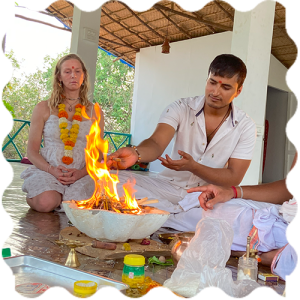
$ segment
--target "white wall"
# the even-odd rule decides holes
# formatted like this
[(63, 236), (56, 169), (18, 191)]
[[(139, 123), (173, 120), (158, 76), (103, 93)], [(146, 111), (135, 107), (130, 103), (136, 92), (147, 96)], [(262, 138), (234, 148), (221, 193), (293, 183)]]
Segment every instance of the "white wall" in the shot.
[[(150, 47), (142, 49), (137, 55), (133, 99), (133, 109), (131, 125), (132, 144), (138, 144), (152, 134), (157, 124), (160, 114), (166, 106), (181, 97), (200, 95), (204, 94), (205, 82), (209, 65), (216, 56), (223, 53), (230, 53), (231, 46), (232, 32), (221, 33), (179, 42), (171, 43), (170, 54), (161, 54), (161, 46)], [(273, 87), (281, 89), (286, 89), (287, 87), (284, 79), (286, 74), (286, 68), (275, 59), (273, 57), (270, 62), (270, 68), (272, 71), (269, 77), (269, 81)], [(150, 163), (150, 171), (159, 172), (162, 168), (159, 161)], [(172, 144), (166, 149), (165, 153), (171, 153)]]

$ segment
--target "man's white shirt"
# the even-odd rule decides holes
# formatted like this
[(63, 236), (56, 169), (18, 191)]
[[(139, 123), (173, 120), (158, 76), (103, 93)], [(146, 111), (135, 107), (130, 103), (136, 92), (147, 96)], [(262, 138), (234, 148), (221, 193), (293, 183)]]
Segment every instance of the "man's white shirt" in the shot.
[[(181, 150), (191, 155), (197, 163), (213, 168), (222, 168), (226, 167), (229, 158), (233, 158), (251, 160), (252, 158), (256, 137), (256, 126), (253, 120), (243, 111), (232, 104), (232, 109), (230, 114), (207, 146), (207, 138), (206, 134), (204, 110), (205, 96), (197, 96), (195, 97), (181, 98), (168, 106), (161, 115), (158, 123), (164, 123), (170, 125), (175, 129), (176, 133), (173, 149), (170, 157), (174, 160), (178, 160), (181, 158), (177, 150)], [(158, 174), (158, 178), (169, 181), (176, 188), (182, 188), (186, 189), (207, 184), (204, 180), (188, 171), (177, 171), (166, 168)]]

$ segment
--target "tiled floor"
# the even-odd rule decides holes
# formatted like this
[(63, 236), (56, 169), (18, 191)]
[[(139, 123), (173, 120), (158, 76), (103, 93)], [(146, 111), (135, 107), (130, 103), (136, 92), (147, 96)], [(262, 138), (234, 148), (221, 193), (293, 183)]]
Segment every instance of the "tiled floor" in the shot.
[[(55, 212), (49, 213), (39, 213), (30, 209), (25, 200), (25, 194), (21, 191), (22, 181), (20, 178), (20, 173), (29, 166), (18, 163), (11, 163), (14, 171), (14, 177), (12, 182), (9, 187), (5, 190), (3, 197), (3, 206), (12, 219), (14, 226), (12, 233), (3, 246), (3, 248), (11, 248), (12, 256), (23, 255), (30, 255), (61, 264), (64, 264), (69, 251), (68, 246), (57, 246), (53, 241), (59, 238), (60, 231), (68, 225), (68, 219), (64, 213), (59, 213)], [(78, 257), (81, 264), (80, 269), (114, 279), (120, 281), (123, 268), (123, 264), (122, 260), (117, 260), (113, 262), (100, 261), (96, 258), (92, 258), (78, 253)], [(169, 278), (174, 270), (174, 267), (149, 266), (145, 265), (146, 275), (162, 284), (165, 280)], [(226, 265), (232, 272), (234, 281), (236, 279), (237, 271), (237, 258), (231, 257)], [(280, 294), (284, 292), (285, 283), (281, 280), (277, 285), (271, 284), (270, 287)], [(259, 270), (266, 272), (270, 272), (270, 268), (260, 266)], [(259, 280), (260, 285), (265, 284)]]

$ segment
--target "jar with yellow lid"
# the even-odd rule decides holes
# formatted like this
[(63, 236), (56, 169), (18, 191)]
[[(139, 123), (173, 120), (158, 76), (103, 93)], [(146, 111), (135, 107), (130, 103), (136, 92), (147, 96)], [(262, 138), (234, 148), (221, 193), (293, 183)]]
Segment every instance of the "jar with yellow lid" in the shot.
[(124, 257), (124, 266), (122, 276), (122, 281), (126, 284), (131, 288), (136, 288), (142, 284), (144, 283), (145, 277), (145, 272), (144, 267), (145, 261), (145, 257), (141, 255), (133, 254), (129, 254)]
[(82, 280), (74, 282), (74, 295), (81, 298), (85, 298), (90, 296), (94, 294), (97, 290), (97, 283), (93, 281), (85, 280)]

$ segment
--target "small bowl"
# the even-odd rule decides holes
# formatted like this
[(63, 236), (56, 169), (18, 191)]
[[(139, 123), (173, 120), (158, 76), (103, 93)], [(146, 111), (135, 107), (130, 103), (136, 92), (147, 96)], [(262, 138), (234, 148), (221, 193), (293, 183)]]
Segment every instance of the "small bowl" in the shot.
[(158, 238), (165, 244), (170, 244), (172, 241), (176, 236), (175, 234), (167, 233), (163, 234), (159, 234)]

